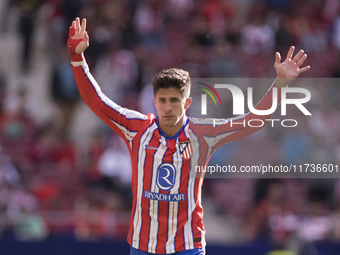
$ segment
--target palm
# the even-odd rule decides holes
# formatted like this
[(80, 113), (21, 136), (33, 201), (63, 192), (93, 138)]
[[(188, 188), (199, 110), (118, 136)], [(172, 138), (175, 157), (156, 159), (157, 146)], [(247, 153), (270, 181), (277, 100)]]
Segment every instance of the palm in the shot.
[(276, 70), (279, 86), (281, 87), (285, 86), (300, 75), (301, 73), (306, 71), (310, 69), (309, 65), (301, 69), (300, 67), (303, 63), (307, 57), (307, 55), (301, 50), (292, 58), (294, 50), (294, 49), (293, 45), (290, 49), (284, 62), (281, 63), (281, 58), (279, 53), (276, 53), (276, 60), (274, 66)]
[(88, 44), (84, 41), (81, 42), (77, 45), (76, 50), (75, 50), (77, 54), (79, 54), (85, 51), (85, 50), (88, 46)]
[(277, 76), (283, 78), (294, 78), (298, 77), (299, 73), (299, 69), (297, 65), (292, 60), (288, 60), (284, 62), (277, 65), (276, 68)]

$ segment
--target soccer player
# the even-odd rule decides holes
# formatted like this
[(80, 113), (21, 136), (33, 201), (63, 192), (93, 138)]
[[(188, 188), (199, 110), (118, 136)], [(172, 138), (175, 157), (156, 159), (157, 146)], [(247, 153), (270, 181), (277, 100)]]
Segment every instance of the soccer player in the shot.
[[(205, 232), (203, 224), (203, 211), (201, 203), (201, 189), (204, 178), (195, 178), (192, 174), (198, 166), (206, 166), (212, 154), (216, 148), (224, 144), (244, 137), (260, 129), (260, 127), (233, 125), (225, 121), (221, 122), (210, 119), (187, 118), (186, 111), (193, 100), (189, 97), (190, 89), (190, 78), (188, 72), (174, 68), (162, 71), (153, 78), (154, 102), (157, 112), (157, 118), (152, 114), (145, 115), (135, 111), (120, 107), (104, 95), (95, 80), (90, 73), (83, 55), (84, 50), (89, 46), (89, 38), (86, 31), (86, 20), (77, 18), (72, 23), (69, 32), (68, 47), (75, 79), (82, 98), (92, 111), (124, 139), (130, 153), (132, 165), (132, 184), (133, 200), (128, 241), (131, 246), (130, 255), (164, 254), (193, 255), (205, 255)], [(285, 60), (282, 64), (280, 54), (276, 52), (275, 68), (278, 76), (269, 90), (257, 105), (255, 109), (266, 110), (270, 108), (272, 103), (272, 89), (284, 87), (301, 73), (308, 70), (309, 66), (300, 68), (307, 56), (301, 50), (293, 57), (294, 47), (291, 47)], [(254, 118), (264, 120), (269, 119), (272, 115), (258, 116), (250, 113), (234, 119), (247, 122)]]

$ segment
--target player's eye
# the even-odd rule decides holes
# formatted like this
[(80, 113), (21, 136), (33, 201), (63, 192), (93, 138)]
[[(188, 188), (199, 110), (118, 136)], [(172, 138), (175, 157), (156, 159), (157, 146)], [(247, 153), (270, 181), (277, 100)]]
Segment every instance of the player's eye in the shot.
[(165, 102), (165, 99), (163, 98), (159, 98), (159, 102)]
[(178, 102), (180, 100), (177, 98), (171, 98), (171, 102)]

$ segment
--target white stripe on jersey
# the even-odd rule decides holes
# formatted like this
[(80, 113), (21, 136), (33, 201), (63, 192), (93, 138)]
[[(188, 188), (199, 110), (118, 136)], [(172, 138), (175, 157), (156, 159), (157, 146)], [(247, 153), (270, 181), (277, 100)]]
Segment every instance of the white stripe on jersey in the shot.
[[(199, 152), (192, 154), (196, 156), (196, 159), (192, 159), (195, 160), (190, 162), (193, 164), (196, 162), (196, 167), (199, 163), (199, 157), (200, 159), (199, 150), (199, 142), (198, 137), (194, 134), (192, 130), (190, 129), (189, 131), (192, 138), (191, 139), (191, 144), (193, 152), (196, 151), (198, 151)], [(201, 231), (201, 241), (202, 247), (205, 247), (206, 243), (205, 239), (205, 235), (204, 231)], [(193, 175), (189, 178), (195, 178), (195, 180), (198, 181), (196, 175), (197, 177), (197, 174), (195, 170), (194, 171), (195, 167), (194, 168), (192, 164), (191, 170), (192, 174)], [(201, 176), (200, 178), (202, 178)], [(196, 177), (193, 177), (194, 176)]]
[[(156, 253), (157, 242), (158, 230), (159, 225), (158, 222), (158, 202), (159, 201), (150, 199), (149, 211), (150, 219), (150, 228), (148, 246), (148, 252), (151, 253)], [(151, 185), (151, 189), (150, 191), (155, 193), (159, 193), (159, 189), (157, 185), (156, 186), (157, 180), (156, 181), (157, 176), (157, 172), (158, 166), (162, 164), (162, 160), (165, 154), (167, 149), (166, 144), (166, 139), (163, 137), (161, 137), (162, 140), (159, 148), (155, 154), (153, 159), (152, 178)]]
[(209, 147), (208, 151), (207, 156), (210, 155), (213, 145), (214, 146), (221, 140), (226, 137), (233, 134), (239, 130), (236, 130), (234, 131), (220, 134), (215, 137), (203, 136), (207, 143)]
[[(84, 61), (82, 62), (72, 62), (73, 66), (77, 66), (81, 65), (85, 73), (97, 94), (100, 98), (102, 101), (104, 103), (115, 111), (124, 116), (128, 119), (131, 119), (146, 120), (148, 117), (136, 111), (127, 109), (120, 106), (115, 103), (104, 94), (94, 78), (93, 77), (89, 70), (87, 63)], [(127, 129), (121, 125), (111, 119), (110, 120), (120, 129), (121, 129), (127, 139), (128, 139), (130, 143), (131, 141), (137, 133), (138, 132), (131, 132)]]
[(226, 121), (225, 119), (206, 118), (192, 118), (190, 119), (193, 124), (198, 125), (214, 125), (214, 123), (216, 123), (215, 125), (218, 126), (219, 124), (220, 123), (224, 123), (225, 125)]
[[(167, 242), (165, 247), (166, 253), (174, 253), (176, 252), (175, 243), (175, 237), (177, 232), (178, 222), (178, 206), (179, 202), (169, 202), (168, 227), (168, 237)], [(179, 149), (177, 148), (176, 153), (173, 154), (173, 162), (176, 162), (175, 166), (176, 172), (176, 178), (175, 183), (173, 188), (171, 189), (170, 194), (178, 194), (181, 181), (181, 172), (183, 162), (183, 158), (180, 156)], [(177, 147), (179, 143), (178, 138), (177, 139), (176, 147)]]
[(137, 131), (135, 132), (130, 131), (123, 126), (111, 119), (110, 119), (112, 123), (114, 123), (123, 133), (128, 141), (129, 141), (131, 147), (131, 142), (135, 136), (138, 132)]
[[(192, 169), (189, 175), (188, 187), (187, 191), (188, 211), (187, 209), (188, 219), (184, 226), (184, 231), (185, 249), (194, 249), (194, 240), (192, 226), (192, 214), (195, 208), (196, 204), (194, 193), (195, 186), (196, 176), (192, 170)], [(199, 153), (194, 153), (190, 159), (191, 167), (192, 168), (192, 166), (198, 165)], [(196, 140), (198, 143), (198, 139), (191, 131), (191, 137), (192, 137), (191, 141)], [(184, 129), (186, 137), (190, 137), (190, 135), (187, 128)]]
[(232, 121), (234, 122), (241, 119), (245, 118), (246, 116), (250, 114), (250, 112), (248, 112), (248, 113), (231, 118), (224, 119), (210, 118), (198, 119), (200, 118), (191, 118), (192, 123), (193, 123), (196, 125), (208, 125), (216, 127), (229, 123)]
[(82, 63), (82, 67), (86, 75), (90, 81), (97, 94), (107, 106), (118, 112), (122, 115), (129, 119), (135, 119), (146, 120), (147, 116), (139, 112), (132, 110), (127, 109), (120, 106), (115, 103), (104, 94), (94, 78), (93, 77), (89, 70), (87, 63), (85, 61)]
[(143, 187), (144, 169), (144, 165), (146, 156), (145, 145), (148, 145), (152, 138), (154, 133), (154, 130), (157, 129), (157, 124), (155, 123), (149, 127), (140, 138), (141, 143), (140, 143), (138, 151), (139, 155), (138, 157), (139, 161), (138, 161), (137, 184), (137, 198), (135, 211), (134, 216), (134, 225), (135, 227), (133, 233), (132, 242), (133, 242), (132, 246), (137, 249), (139, 249), (139, 242), (140, 234), (142, 223), (142, 208), (141, 204), (143, 195)]

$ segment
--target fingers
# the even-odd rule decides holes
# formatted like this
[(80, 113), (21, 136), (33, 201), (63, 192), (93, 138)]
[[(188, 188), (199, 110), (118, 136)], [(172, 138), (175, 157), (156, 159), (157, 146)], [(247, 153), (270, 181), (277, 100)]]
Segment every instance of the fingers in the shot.
[(75, 20), (76, 24), (76, 31), (78, 34), (81, 30), (80, 24), (80, 20), (78, 16)]
[(276, 52), (275, 57), (275, 61), (274, 65), (280, 64), (281, 60), (281, 56), (279, 52)]
[(307, 54), (304, 54), (296, 63), (298, 67), (300, 67), (306, 59), (307, 58)]
[(299, 69), (299, 72), (300, 74), (310, 69), (310, 66), (306, 66), (306, 67)]
[(85, 30), (84, 37), (84, 41), (88, 47), (89, 44), (89, 37), (87, 32)]
[(294, 62), (297, 63), (303, 54), (305, 52), (302, 50), (300, 50), (295, 56), (293, 59)]
[(86, 19), (84, 18), (83, 17), (82, 22), (80, 25), (80, 20), (78, 16), (72, 23), (70, 27), (70, 32), (68, 33), (72, 36), (76, 35), (76, 36), (79, 40), (80, 36), (82, 39), (85, 35), (86, 27)]
[(69, 29), (69, 37), (70, 37), (74, 36), (76, 31), (75, 26), (76, 22), (75, 24), (75, 21), (73, 21)]
[[(294, 61), (297, 60), (296, 65), (299, 67), (303, 64), (307, 57), (307, 54), (303, 54), (303, 50), (299, 50), (301, 51), (294, 57)], [(300, 74), (310, 69), (310, 66), (305, 66), (307, 67), (301, 68), (300, 67), (299, 72)]]
[(81, 29), (81, 33), (84, 34), (86, 30), (86, 20), (84, 17), (82, 20)]
[(71, 28), (75, 28), (76, 24), (75, 20), (74, 22), (73, 20), (72, 23), (70, 27)]
[(293, 53), (295, 49), (295, 47), (293, 46), (291, 46), (287, 55), (286, 60), (291, 60), (292, 58)]

